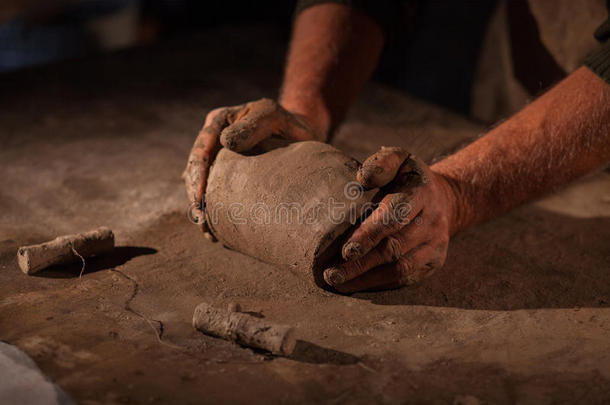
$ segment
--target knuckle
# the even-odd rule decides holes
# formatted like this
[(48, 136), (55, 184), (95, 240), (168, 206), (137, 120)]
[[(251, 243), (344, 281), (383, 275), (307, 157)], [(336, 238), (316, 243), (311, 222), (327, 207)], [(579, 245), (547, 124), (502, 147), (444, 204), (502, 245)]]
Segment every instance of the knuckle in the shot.
[(441, 267), (436, 263), (426, 263), (417, 274), (417, 280), (414, 282), (418, 282), (433, 275), (437, 270), (437, 269)]
[(387, 239), (385, 252), (385, 259), (391, 262), (396, 261), (401, 257), (402, 244), (401, 244), (400, 240), (392, 236), (388, 236)]
[(349, 278), (352, 278), (360, 274), (364, 273), (365, 269), (363, 263), (361, 259), (357, 259), (352, 262), (351, 261), (351, 266), (345, 266), (344, 270), (346, 270), (346, 274), (347, 272)]
[(437, 217), (432, 217), (429, 221), (429, 222), (431, 226), (434, 230), (442, 229), (443, 227), (443, 223), (441, 219)]
[(407, 158), (404, 163), (404, 167), (409, 171), (417, 173), (421, 175), (425, 174), (427, 171), (427, 166), (420, 158), (413, 154), (409, 154)]
[(411, 261), (408, 257), (404, 256), (401, 256), (397, 262), (397, 266), (396, 267), (399, 273), (400, 278), (401, 282), (407, 280), (413, 269), (413, 265)]
[(400, 182), (403, 186), (414, 190), (430, 183), (430, 179), (429, 170), (426, 164), (420, 159), (411, 154), (409, 154), (401, 167), (399, 175)]
[(235, 110), (240, 107), (220, 107), (212, 110), (207, 114), (202, 132), (204, 133), (209, 132), (216, 132), (225, 125), (232, 121), (232, 116)]
[(267, 109), (274, 110), (278, 108), (279, 105), (274, 99), (264, 97), (250, 104), (256, 104), (261, 106), (262, 108)]
[(447, 217), (443, 216), (438, 220), (438, 225), (439, 229), (443, 230), (444, 235), (443, 240), (448, 241), (448, 235), (450, 231), (450, 225), (449, 220)]
[(251, 137), (253, 133), (257, 128), (257, 122), (249, 122), (239, 121), (224, 129), (221, 134), (221, 143), (226, 147), (232, 150), (239, 151), (243, 148), (248, 148), (250, 145)]
[(435, 267), (439, 268), (443, 266), (445, 262), (447, 257), (448, 243), (439, 243), (435, 249), (434, 253), (434, 257), (432, 262), (435, 266)]
[(438, 249), (441, 251), (446, 252), (447, 249), (449, 244), (449, 236), (447, 235), (443, 235), (443, 236), (439, 238), (438, 245), (437, 249)]
[(388, 213), (390, 217), (388, 219), (388, 223), (393, 224), (407, 224), (407, 219), (413, 208), (411, 203), (412, 199), (408, 195), (404, 193), (395, 193), (395, 194), (388, 195), (387, 205), (388, 203)]
[(414, 263), (411, 259), (404, 257), (399, 261), (400, 276), (399, 283), (402, 285), (413, 285), (430, 276), (435, 273), (438, 268), (440, 267), (437, 261), (434, 261), (423, 264)]
[(399, 146), (381, 146), (380, 151), (381, 152), (389, 153), (404, 154), (408, 154), (408, 152), (403, 148)]
[(391, 276), (392, 281), (398, 285), (399, 286), (404, 286), (408, 284), (407, 279), (403, 265), (398, 262), (392, 267), (393, 272)]
[(201, 155), (203, 156), (190, 158), (187, 164), (187, 170), (195, 170), (201, 168), (205, 168), (209, 167), (209, 163), (210, 159), (208, 154)]
[(259, 117), (266, 116), (277, 112), (281, 110), (281, 108), (278, 103), (274, 100), (269, 98), (263, 98), (258, 100), (250, 102), (246, 104), (245, 109), (253, 115)]
[(353, 235), (352, 240), (360, 244), (363, 253), (368, 251), (370, 247), (377, 245), (379, 242), (379, 237), (381, 230), (381, 224), (374, 222), (366, 222), (362, 224), (358, 230), (358, 233)]
[(393, 193), (386, 196), (387, 200), (387, 201), (390, 206), (393, 207), (400, 205), (400, 204), (409, 203), (411, 199), (409, 197), (406, 193)]
[(365, 251), (369, 251), (369, 247), (375, 246), (377, 243), (378, 236), (380, 232), (380, 231), (378, 227), (371, 227), (364, 233), (364, 237), (361, 244)]

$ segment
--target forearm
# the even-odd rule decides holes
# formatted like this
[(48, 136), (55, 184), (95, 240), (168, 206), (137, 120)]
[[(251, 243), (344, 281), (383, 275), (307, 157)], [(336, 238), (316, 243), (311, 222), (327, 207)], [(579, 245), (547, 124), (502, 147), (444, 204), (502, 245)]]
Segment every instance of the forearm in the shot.
[(349, 106), (372, 73), (376, 65), (383, 46), (383, 35), (381, 29), (371, 19), (355, 9), (340, 4), (322, 4), (305, 9), (295, 21), (279, 103), (289, 111), (305, 116), (314, 127), (319, 139), (325, 140), (333, 129), (337, 127), (344, 117)]
[(457, 197), (452, 229), (453, 233), (500, 214), (518, 205), (547, 193), (603, 166), (610, 161), (610, 86), (585, 67), (581, 67), (566, 79), (511, 118), (474, 143), (434, 165), (431, 169), (447, 178)]

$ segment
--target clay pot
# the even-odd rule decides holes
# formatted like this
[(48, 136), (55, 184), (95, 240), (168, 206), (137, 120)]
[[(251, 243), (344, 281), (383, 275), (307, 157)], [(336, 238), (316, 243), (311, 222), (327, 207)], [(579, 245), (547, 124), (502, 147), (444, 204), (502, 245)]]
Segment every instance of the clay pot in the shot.
[(346, 235), (372, 208), (372, 202), (377, 190), (364, 191), (355, 180), (359, 163), (331, 145), (312, 141), (281, 145), (265, 152), (248, 156), (223, 149), (218, 154), (210, 172), (206, 193), (206, 220), (213, 235), (227, 247), (312, 279), (320, 286), (326, 285), (321, 274), (329, 263), (340, 259), (340, 247)]

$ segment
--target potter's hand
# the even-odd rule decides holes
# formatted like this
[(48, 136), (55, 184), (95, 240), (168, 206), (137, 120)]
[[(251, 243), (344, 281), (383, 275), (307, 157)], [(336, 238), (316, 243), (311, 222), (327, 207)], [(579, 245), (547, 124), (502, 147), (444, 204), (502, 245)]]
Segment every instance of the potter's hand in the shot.
[(415, 283), (442, 267), (445, 260), (456, 203), (455, 195), (446, 179), (433, 171), (420, 160), (400, 148), (383, 148), (366, 160), (358, 172), (357, 179), (365, 188), (382, 187), (384, 196), (379, 205), (365, 221), (356, 229), (343, 246), (342, 255), (345, 261), (335, 267), (325, 270), (324, 275), (326, 282), (340, 292), (348, 293), (367, 290), (389, 289)]
[(273, 135), (278, 135), (288, 139), (300, 141), (316, 139), (315, 132), (303, 116), (289, 112), (274, 101), (269, 99), (263, 99), (232, 107), (224, 107), (213, 110), (208, 114), (191, 150), (187, 165), (182, 175), (184, 180), (188, 197), (192, 204), (191, 213), (193, 220), (202, 225), (204, 231), (208, 231), (204, 224), (202, 210), (204, 193), (206, 188), (209, 168), (221, 146), (240, 152), (248, 150), (263, 140)]

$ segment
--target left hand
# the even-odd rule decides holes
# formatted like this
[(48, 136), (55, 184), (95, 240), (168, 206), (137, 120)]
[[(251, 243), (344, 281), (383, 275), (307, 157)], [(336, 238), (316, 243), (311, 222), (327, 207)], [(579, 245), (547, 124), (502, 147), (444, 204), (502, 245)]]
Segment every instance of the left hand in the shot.
[(343, 263), (324, 271), (324, 277), (327, 283), (343, 293), (371, 290), (391, 289), (416, 283), (432, 274), (444, 265), (453, 222), (455, 214), (456, 198), (449, 181), (443, 176), (433, 171), (419, 159), (400, 148), (383, 148), (367, 159), (358, 171), (357, 180), (366, 188), (381, 187), (385, 194), (379, 205), (350, 236), (342, 248)]
[(189, 200), (191, 204), (189, 211), (189, 218), (201, 227), (209, 239), (213, 239), (205, 223), (203, 210), (205, 190), (210, 167), (221, 145), (236, 152), (247, 151), (263, 140), (277, 134), (283, 138), (299, 141), (315, 139), (320, 140), (325, 139), (325, 135), (316, 131), (308, 118), (301, 114), (287, 110), (274, 100), (265, 98), (236, 106), (216, 108), (207, 114), (204, 125), (197, 137), (191, 150), (186, 167), (182, 175)]

